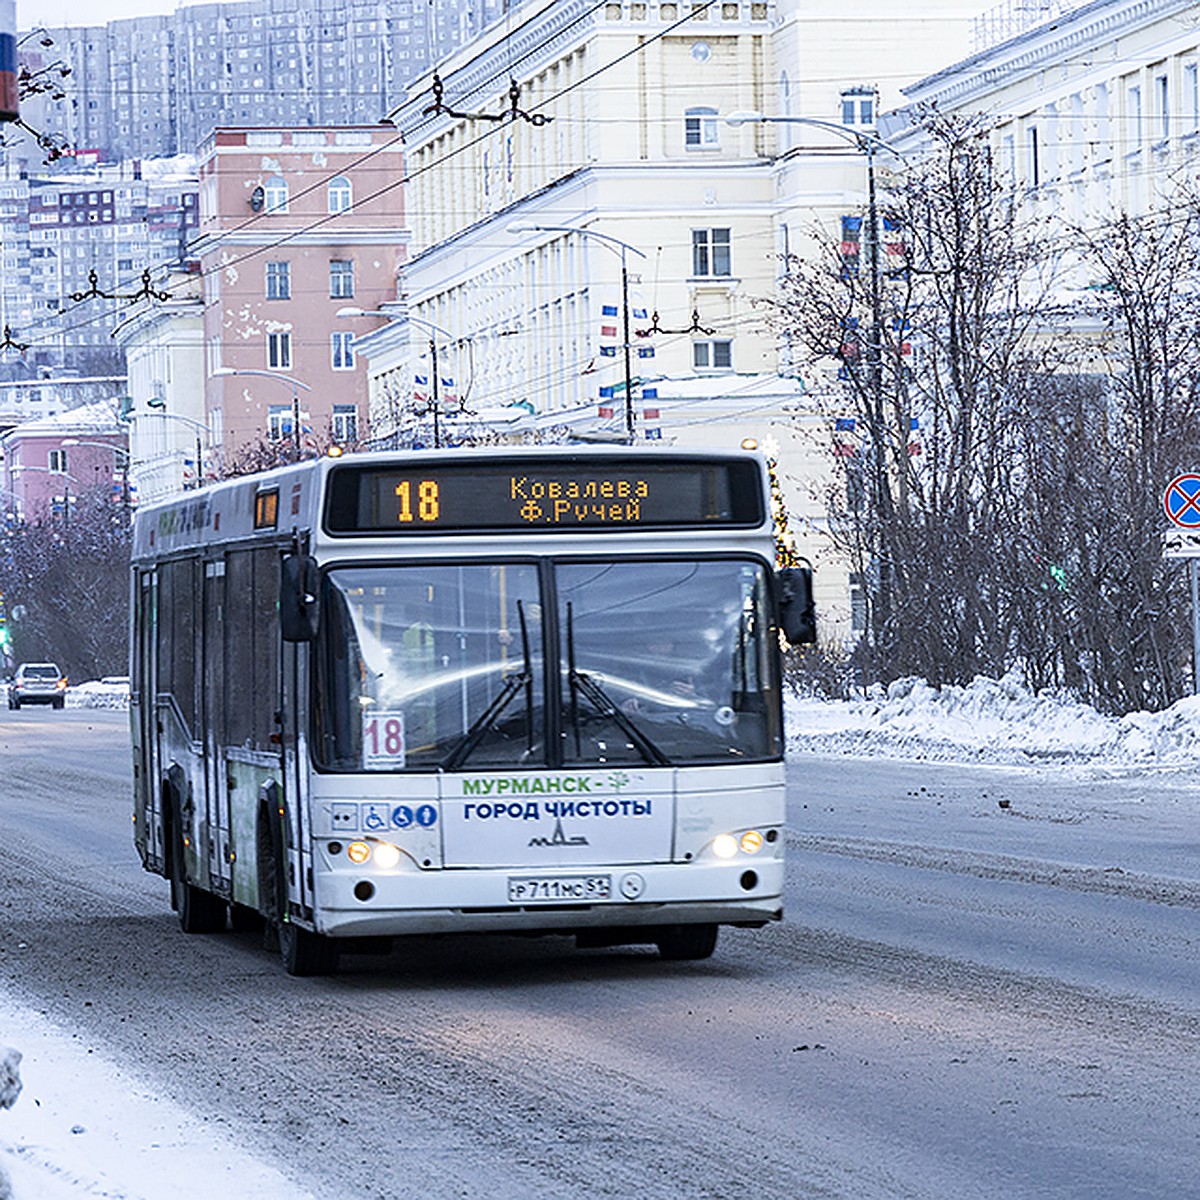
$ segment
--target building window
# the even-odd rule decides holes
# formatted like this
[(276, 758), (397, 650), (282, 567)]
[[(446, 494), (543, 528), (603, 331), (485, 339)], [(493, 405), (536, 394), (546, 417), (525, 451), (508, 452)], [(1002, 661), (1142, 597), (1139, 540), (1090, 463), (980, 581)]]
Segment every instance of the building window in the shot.
[(1200, 70), (1197, 63), (1191, 62), (1184, 65), (1183, 76), (1185, 131), (1194, 133), (1200, 130)]
[(352, 260), (331, 260), (329, 273), (330, 291), (331, 298), (351, 298), (354, 294), (354, 266)]
[(685, 148), (692, 149), (719, 148), (719, 135), (718, 114), (716, 109), (704, 107), (688, 109), (685, 114)]
[(291, 368), (291, 337), (290, 332), (273, 332), (267, 334), (268, 352), (268, 368), (286, 370)]
[(274, 442), (292, 438), (293, 416), (293, 407), (289, 405), (270, 405), (268, 415), (268, 438)]
[(281, 176), (275, 176), (268, 179), (263, 185), (264, 195), (264, 211), (268, 213), (286, 213), (288, 209), (289, 192), (287, 182)]
[(68, 469), (68, 454), (66, 448), (48, 450), (48, 470), (52, 472), (62, 473), (66, 473)]
[(726, 228), (692, 230), (693, 267), (692, 271), (693, 276), (730, 276), (731, 270), (730, 230)]
[(344, 176), (338, 176), (329, 182), (327, 190), (328, 200), (328, 212), (334, 214), (349, 211), (352, 206), (352, 187), (349, 179)]
[(1027, 173), (1028, 185), (1032, 188), (1037, 188), (1040, 184), (1040, 171), (1038, 131), (1036, 126), (1030, 126), (1027, 131), (1027, 161), (1028, 169)]
[(841, 124), (849, 126), (875, 126), (876, 89), (864, 87), (845, 89), (841, 94)]
[(266, 263), (266, 298), (274, 300), (287, 300), (291, 298), (290, 289), (290, 263), (286, 261), (275, 261)]
[(1156, 104), (1159, 121), (1159, 136), (1162, 141), (1169, 140), (1171, 132), (1170, 124), (1171, 118), (1169, 103), (1169, 91), (1168, 76), (1164, 74), (1156, 77), (1155, 82)]
[(339, 444), (354, 443), (357, 439), (357, 408), (353, 405), (335, 405), (333, 409), (331, 432), (333, 440)]
[(693, 365), (696, 370), (711, 371), (732, 369), (732, 339), (713, 339), (712, 340), (696, 341), (692, 343)]
[(1142, 91), (1140, 86), (1135, 85), (1128, 88), (1127, 96), (1128, 104), (1127, 113), (1129, 125), (1129, 149), (1131, 153), (1139, 151), (1142, 146), (1144, 136), (1143, 125)]
[(354, 341), (354, 334), (350, 332), (333, 332), (331, 340), (331, 365), (334, 370), (353, 370), (355, 366)]

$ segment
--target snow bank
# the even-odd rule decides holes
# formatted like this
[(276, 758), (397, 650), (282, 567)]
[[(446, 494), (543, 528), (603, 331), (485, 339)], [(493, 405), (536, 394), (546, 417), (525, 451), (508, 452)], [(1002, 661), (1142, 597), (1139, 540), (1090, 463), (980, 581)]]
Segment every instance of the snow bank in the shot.
[(73, 707), (115, 709), (127, 709), (129, 702), (129, 683), (127, 679), (110, 677), (102, 680), (85, 682), (68, 688), (66, 706)]
[(1032, 693), (1011, 677), (1000, 680), (979, 677), (967, 686), (934, 687), (918, 679), (905, 679), (850, 702), (828, 702), (807, 698), (792, 698), (787, 705), (787, 734), (789, 751), (947, 761), (971, 761), (1001, 764), (1059, 762), (1106, 762), (1180, 764), (1200, 762), (1200, 697), (1188, 697), (1161, 713), (1134, 713), (1121, 718), (1108, 717), (1060, 693)]

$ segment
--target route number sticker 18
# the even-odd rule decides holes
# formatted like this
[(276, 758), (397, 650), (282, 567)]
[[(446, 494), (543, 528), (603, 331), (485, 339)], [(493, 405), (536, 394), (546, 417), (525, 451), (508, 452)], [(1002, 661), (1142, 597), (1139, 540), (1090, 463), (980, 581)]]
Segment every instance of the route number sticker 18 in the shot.
[(406, 760), (406, 744), (403, 712), (397, 711), (385, 711), (369, 710), (364, 712), (362, 722), (363, 764), (366, 769), (384, 770), (404, 767)]

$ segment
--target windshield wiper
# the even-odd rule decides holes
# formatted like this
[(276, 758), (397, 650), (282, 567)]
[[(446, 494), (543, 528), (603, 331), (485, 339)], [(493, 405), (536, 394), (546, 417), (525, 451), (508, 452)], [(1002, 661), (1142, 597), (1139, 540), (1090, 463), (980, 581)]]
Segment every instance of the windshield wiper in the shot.
[(581, 692), (592, 704), (601, 716), (612, 719), (627, 736), (644, 758), (653, 765), (670, 766), (671, 762), (653, 741), (643, 733), (630, 717), (617, 706), (598, 683), (588, 674), (578, 671), (575, 664), (572, 602), (567, 602), (567, 617), (568, 680), (571, 687), (571, 716), (576, 742), (576, 753), (579, 754), (579, 729), (577, 695)]
[(517, 693), (524, 688), (526, 700), (526, 755), (533, 752), (533, 677), (527, 625), (522, 601), (518, 600), (516, 606), (521, 629), (523, 657), (523, 670), (509, 676), (490, 704), (473, 722), (441, 764), (443, 770), (453, 770), (462, 765), (478, 746)]

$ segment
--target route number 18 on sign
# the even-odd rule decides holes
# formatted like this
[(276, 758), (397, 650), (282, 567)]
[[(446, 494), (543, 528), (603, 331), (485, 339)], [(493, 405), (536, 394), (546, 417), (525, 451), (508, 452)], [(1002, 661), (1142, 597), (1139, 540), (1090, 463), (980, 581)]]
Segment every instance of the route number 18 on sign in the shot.
[[(439, 488), (437, 482), (427, 480), (419, 483), (416, 488), (416, 517), (422, 522), (436, 522), (440, 516)], [(414, 520), (413, 497), (413, 484), (405, 479), (395, 487), (395, 493), (398, 499), (398, 522), (403, 523), (410, 523)]]
[(399, 711), (372, 711), (363, 714), (362, 737), (364, 766), (368, 769), (383, 769), (404, 768), (406, 758), (404, 715)]

